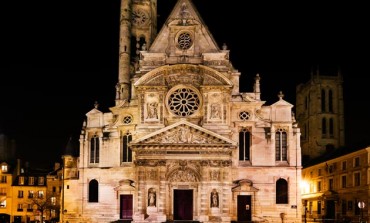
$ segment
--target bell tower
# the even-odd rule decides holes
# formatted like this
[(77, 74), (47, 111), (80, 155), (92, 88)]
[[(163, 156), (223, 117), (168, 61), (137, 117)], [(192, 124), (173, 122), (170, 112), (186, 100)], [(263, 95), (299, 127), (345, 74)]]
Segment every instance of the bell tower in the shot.
[(119, 48), (119, 69), (118, 82), (116, 86), (116, 106), (130, 100), (132, 95), (131, 92), (131, 80), (135, 73), (138, 61), (139, 51), (150, 47), (157, 33), (157, 0), (121, 0), (120, 17)]
[(345, 145), (344, 122), (343, 88), (343, 78), (339, 70), (337, 75), (321, 75), (318, 68), (315, 73), (311, 72), (311, 78), (307, 83), (298, 85), (296, 89), (296, 114), (297, 120), (301, 129), (301, 144), (303, 159), (305, 161), (318, 157), (331, 150), (336, 149)]

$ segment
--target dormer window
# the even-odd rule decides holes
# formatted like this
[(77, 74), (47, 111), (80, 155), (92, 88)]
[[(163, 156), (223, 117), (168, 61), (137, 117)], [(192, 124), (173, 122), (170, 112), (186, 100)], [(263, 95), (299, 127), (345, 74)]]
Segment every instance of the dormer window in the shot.
[(44, 177), (39, 177), (38, 180), (38, 185), (44, 185), (45, 184), (44, 179)]

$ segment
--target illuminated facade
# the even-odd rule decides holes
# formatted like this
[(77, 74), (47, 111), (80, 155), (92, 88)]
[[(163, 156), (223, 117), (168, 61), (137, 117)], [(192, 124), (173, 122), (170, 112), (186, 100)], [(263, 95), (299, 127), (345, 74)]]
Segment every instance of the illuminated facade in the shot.
[(119, 69), (115, 103), (108, 113), (100, 111), (98, 105), (87, 113), (80, 137), (79, 157), (63, 156), (64, 174), (62, 200), (62, 222), (76, 223), (112, 222), (120, 220), (129, 220), (135, 222), (162, 222), (176, 220), (187, 220), (205, 222), (258, 221), (301, 222), (302, 204), (300, 196), (301, 163), (300, 132), (292, 112), (292, 105), (283, 99), (283, 93), (279, 94), (276, 102), (268, 105), (261, 99), (260, 77), (256, 74), (252, 92), (239, 92), (239, 78), (241, 74), (232, 66), (227, 46), (219, 47), (190, 0), (179, 0), (158, 34), (156, 29), (157, 5), (156, 0), (122, 0), (121, 5)]
[(11, 217), (12, 197), (13, 197), (12, 192), (12, 186), (13, 176), (10, 165), (6, 162), (2, 162), (0, 165), (1, 165), (0, 180), (0, 222), (10, 222)]
[[(357, 222), (362, 216), (368, 223), (369, 219), (368, 217), (369, 191), (369, 167), (370, 147), (368, 147), (357, 151), (349, 152), (342, 154), (338, 151), (332, 157), (308, 166), (302, 170), (302, 199), (307, 209), (306, 218), (309, 220), (325, 218), (335, 220), (350, 219)], [(359, 208), (359, 202), (364, 202), (365, 208)]]

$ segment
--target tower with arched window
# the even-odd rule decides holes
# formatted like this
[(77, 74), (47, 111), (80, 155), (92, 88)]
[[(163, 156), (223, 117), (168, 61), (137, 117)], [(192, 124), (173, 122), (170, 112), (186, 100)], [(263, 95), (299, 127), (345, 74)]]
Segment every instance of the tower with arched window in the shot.
[(296, 114), (297, 120), (301, 129), (301, 142), (303, 159), (306, 160), (314, 158), (319, 156), (330, 150), (344, 146), (345, 141), (344, 122), (343, 87), (343, 78), (339, 71), (336, 75), (321, 75), (318, 69), (316, 72), (311, 74), (311, 78), (307, 83), (298, 85), (296, 89)]

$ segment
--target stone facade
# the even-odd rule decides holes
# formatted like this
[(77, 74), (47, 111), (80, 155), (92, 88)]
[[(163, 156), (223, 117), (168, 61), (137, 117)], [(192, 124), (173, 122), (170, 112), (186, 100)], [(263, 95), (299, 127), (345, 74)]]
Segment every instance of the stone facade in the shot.
[(326, 75), (321, 75), (318, 69), (315, 74), (311, 74), (311, 78), (307, 83), (298, 85), (296, 92), (296, 116), (302, 133), (301, 141), (303, 161), (316, 158), (331, 150), (345, 146), (344, 115), (343, 90), (343, 78), (339, 71), (337, 75), (332, 76)]
[[(239, 92), (239, 73), (229, 60), (229, 51), (226, 46), (219, 48), (191, 1), (179, 0), (158, 34), (153, 23), (156, 11), (152, 1), (123, 0), (121, 5), (120, 66), (116, 91), (115, 105), (107, 112), (100, 111), (98, 105), (88, 112), (81, 132), (79, 157), (64, 156), (63, 211), (62, 222), (76, 223), (81, 222), (98, 223), (125, 220), (140, 223), (149, 222), (182, 221), (187, 220), (205, 222), (256, 221), (301, 222), (302, 207), (299, 186), (301, 175), (301, 161), (300, 132), (292, 112), (293, 105), (285, 101), (281, 92), (275, 103), (266, 106), (260, 97), (260, 76), (256, 74), (253, 92)], [(136, 49), (129, 48), (136, 45)]]

